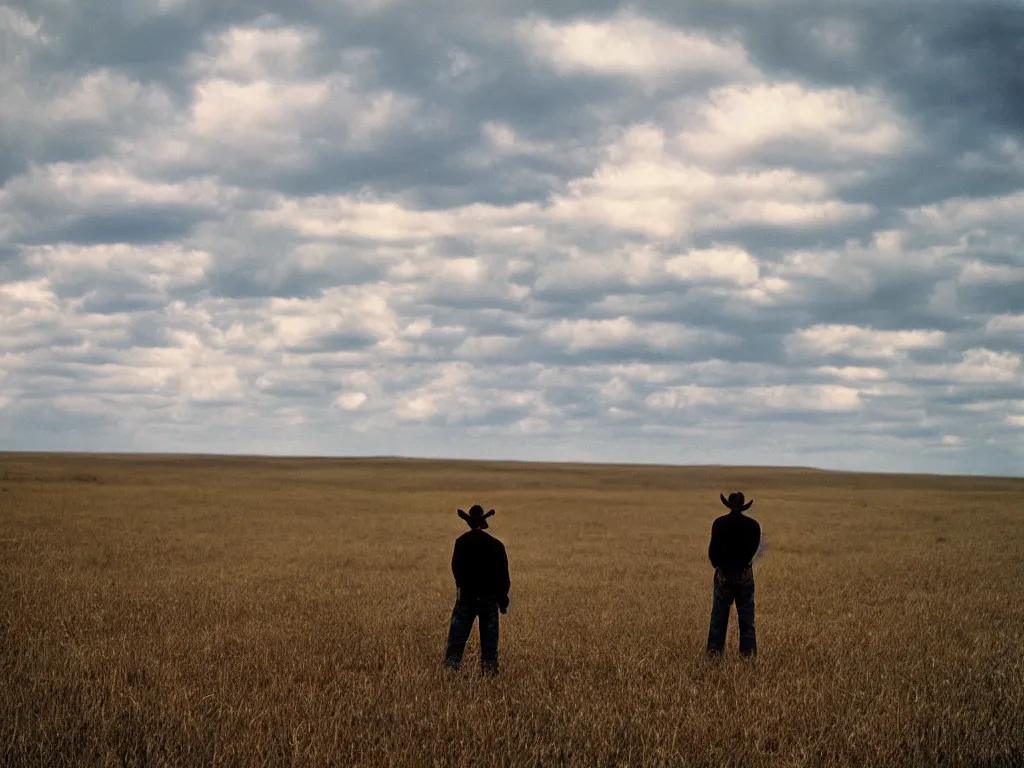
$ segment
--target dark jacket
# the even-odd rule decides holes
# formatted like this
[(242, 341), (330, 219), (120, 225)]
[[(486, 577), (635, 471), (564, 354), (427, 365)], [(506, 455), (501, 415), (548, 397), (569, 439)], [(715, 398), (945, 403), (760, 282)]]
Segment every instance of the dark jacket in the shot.
[(738, 575), (750, 564), (759, 546), (761, 531), (757, 521), (738, 512), (731, 512), (716, 519), (713, 524), (708, 554), (712, 564), (717, 569), (721, 569), (728, 575)]
[(452, 558), (452, 571), (458, 588), (464, 597), (482, 597), (496, 600), (502, 608), (508, 607), (510, 582), (506, 552), (501, 542), (481, 529), (474, 529), (460, 536), (456, 541)]

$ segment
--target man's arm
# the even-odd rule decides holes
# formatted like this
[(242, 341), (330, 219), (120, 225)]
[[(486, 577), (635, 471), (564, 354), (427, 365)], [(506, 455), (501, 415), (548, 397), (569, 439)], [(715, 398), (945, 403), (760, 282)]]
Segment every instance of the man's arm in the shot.
[(465, 556), (461, 546), (461, 540), (457, 538), (453, 551), (451, 566), (452, 572), (457, 586), (461, 584), (464, 580), (465, 572)]
[(498, 571), (497, 575), (498, 599), (499, 606), (503, 612), (509, 605), (510, 578), (506, 551), (503, 545), (500, 545), (500, 556), (498, 560)]
[(714, 567), (717, 568), (721, 558), (721, 535), (717, 519), (712, 527), (711, 539), (709, 544), (708, 555), (709, 559)]
[(761, 532), (760, 525), (756, 522), (758, 521), (750, 519), (753, 524), (750, 528), (748, 547), (749, 554), (747, 558), (747, 562), (751, 562), (758, 550), (760, 544)]

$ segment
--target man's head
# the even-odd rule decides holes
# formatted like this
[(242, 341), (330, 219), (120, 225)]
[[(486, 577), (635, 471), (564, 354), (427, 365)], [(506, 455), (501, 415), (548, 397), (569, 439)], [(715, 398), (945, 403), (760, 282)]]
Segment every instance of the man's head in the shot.
[(721, 502), (733, 512), (739, 513), (748, 509), (753, 504), (753, 500), (745, 501), (743, 492), (732, 492), (727, 499), (724, 495), (720, 494)]
[(485, 513), (483, 509), (480, 505), (473, 505), (470, 509), (468, 514), (459, 508), (458, 515), (469, 524), (471, 529), (485, 529), (488, 527), (487, 518), (495, 514), (495, 510), (492, 509)]

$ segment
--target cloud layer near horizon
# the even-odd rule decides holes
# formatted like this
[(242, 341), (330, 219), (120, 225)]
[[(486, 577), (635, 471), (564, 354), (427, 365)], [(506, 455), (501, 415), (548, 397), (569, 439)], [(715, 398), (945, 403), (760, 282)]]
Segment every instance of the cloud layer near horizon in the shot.
[(236, 10), (190, 0), (90, 4), (90, 9), (40, 0), (0, 7), (0, 440), (0, 448), (366, 455), (379, 454), (687, 463), (803, 464), (838, 468), (1021, 474), (1024, 450), (1024, 7), (1017, 3), (718, 2), (630, 6), (565, 3), (547, 14), (517, 3), (261, 2)]

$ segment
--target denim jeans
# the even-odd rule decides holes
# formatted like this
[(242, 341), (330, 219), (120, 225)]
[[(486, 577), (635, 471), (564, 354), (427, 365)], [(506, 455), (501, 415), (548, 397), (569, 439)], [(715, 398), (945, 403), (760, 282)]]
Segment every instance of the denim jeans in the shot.
[(757, 652), (755, 625), (755, 590), (752, 570), (748, 568), (740, 576), (728, 577), (720, 571), (716, 571), (714, 586), (714, 595), (707, 646), (707, 653), (713, 655), (720, 654), (724, 649), (731, 606), (735, 601), (738, 616), (740, 650), (743, 655), (755, 656)]
[(496, 674), (498, 670), (499, 610), (497, 601), (490, 598), (467, 596), (460, 593), (456, 596), (456, 601), (452, 614), (445, 657), (445, 664), (453, 669), (458, 669), (461, 664), (466, 643), (472, 631), (474, 620), (479, 617), (481, 665), (483, 673)]

